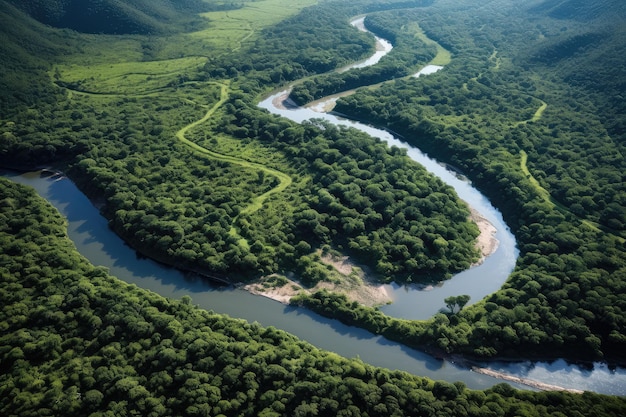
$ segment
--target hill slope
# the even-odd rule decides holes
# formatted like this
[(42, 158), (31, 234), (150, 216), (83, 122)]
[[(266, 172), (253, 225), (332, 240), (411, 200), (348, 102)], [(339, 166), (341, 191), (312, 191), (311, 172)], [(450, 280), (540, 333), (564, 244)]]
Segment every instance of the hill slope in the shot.
[(130, 34), (145, 34), (157, 32), (169, 32), (174, 24), (187, 26), (197, 24), (201, 21), (195, 14), (211, 9), (208, 4), (200, 0), (182, 0), (178, 1), (166, 0), (129, 0), (125, 1), (115, 0), (58, 0), (54, 1), (38, 0), (10, 0), (8, 1), (26, 12), (41, 22), (55, 27), (68, 28), (87, 33)]

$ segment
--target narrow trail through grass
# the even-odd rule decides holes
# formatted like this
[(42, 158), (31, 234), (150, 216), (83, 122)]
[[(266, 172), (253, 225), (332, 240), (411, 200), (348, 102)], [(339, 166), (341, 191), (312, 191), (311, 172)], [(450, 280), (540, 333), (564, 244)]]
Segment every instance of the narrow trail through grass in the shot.
[(514, 127), (531, 122), (535, 122), (541, 119), (543, 113), (547, 107), (547, 103), (540, 99), (541, 103), (541, 104), (530, 119), (526, 120), (519, 121), (514, 124)]
[(551, 207), (555, 208), (563, 213), (569, 214), (574, 216), (580, 220), (584, 224), (595, 231), (612, 234), (623, 242), (626, 240), (621, 236), (612, 232), (598, 223), (584, 218), (571, 212), (566, 206), (559, 202), (544, 188), (541, 185), (538, 181), (530, 172), (527, 166), (528, 154), (522, 150), (520, 152), (520, 168), (525, 176), (531, 183), (533, 187), (545, 202), (547, 202)]
[(282, 192), (292, 183), (292, 179), (289, 175), (261, 164), (252, 162), (232, 156), (218, 153), (205, 148), (186, 138), (186, 133), (197, 126), (209, 120), (213, 115), (227, 100), (229, 96), (229, 87), (225, 84), (219, 84), (221, 89), (220, 98), (205, 114), (202, 118), (180, 129), (176, 134), (177, 139), (195, 151), (210, 158), (217, 160), (239, 165), (248, 168), (256, 169), (278, 178), (279, 182), (277, 186), (258, 196), (253, 199), (250, 204), (242, 209), (233, 221), (230, 231), (230, 235), (238, 237), (240, 244), (245, 247), (249, 246), (247, 240), (240, 235), (236, 228), (239, 218), (243, 215), (249, 215), (261, 209), (266, 200), (273, 195)]

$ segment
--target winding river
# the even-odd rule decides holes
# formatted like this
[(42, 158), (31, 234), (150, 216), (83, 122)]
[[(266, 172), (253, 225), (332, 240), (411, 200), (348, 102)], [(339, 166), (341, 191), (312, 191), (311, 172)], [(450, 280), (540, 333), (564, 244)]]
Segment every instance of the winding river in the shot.
[[(474, 372), (447, 360), (441, 360), (362, 330), (327, 319), (304, 309), (287, 306), (236, 288), (214, 287), (201, 280), (194, 280), (177, 270), (140, 257), (109, 229), (107, 221), (70, 180), (45, 178), (38, 173), (19, 174), (10, 172), (1, 172), (4, 176), (16, 182), (33, 187), (68, 219), (68, 233), (80, 252), (94, 264), (107, 267), (110, 273), (127, 282), (171, 298), (191, 295), (194, 304), (206, 309), (285, 330), (323, 349), (333, 351), (345, 357), (357, 357), (371, 365), (403, 370), (417, 375), (450, 381), (463, 381), (469, 388), (482, 389), (503, 381), (492, 377)], [(423, 154), (418, 149), (409, 147), (385, 131), (339, 119), (334, 116), (307, 109), (285, 110), (275, 106), (276, 98), (286, 92), (278, 92), (262, 102), (260, 106), (296, 121), (308, 120), (311, 116), (361, 128), (393, 145), (408, 148), (408, 154), (445, 182), (453, 186), (461, 198), (495, 225), (498, 231), (496, 236), (500, 242), (498, 250), (481, 265), (459, 274), (441, 285), (426, 291), (418, 288), (390, 287), (395, 303), (383, 308), (386, 313), (397, 317), (420, 318), (429, 317), (444, 305), (442, 300), (449, 295), (469, 294), (474, 302), (498, 289), (510, 273), (517, 257), (514, 238), (508, 230), (500, 214), (470, 183)], [(626, 368), (611, 368), (600, 362), (585, 368), (560, 360), (552, 362), (489, 363), (484, 367), (517, 376), (563, 387), (617, 395), (626, 395)], [(528, 387), (511, 383), (520, 388)]]
[[(432, 316), (445, 306), (444, 298), (454, 295), (466, 294), (471, 297), (468, 305), (478, 301), (499, 289), (512, 271), (518, 256), (515, 240), (501, 214), (467, 179), (431, 158), (418, 149), (401, 141), (390, 132), (347, 119), (325, 112), (337, 98), (345, 93), (337, 94), (315, 101), (313, 105), (305, 107), (298, 107), (284, 100), (289, 94), (290, 88), (277, 91), (260, 102), (259, 106), (273, 113), (299, 123), (312, 119), (322, 119), (333, 124), (356, 128), (391, 145), (407, 149), (408, 156), (420, 164), (447, 184), (453, 187), (460, 198), (492, 224), (497, 229), (495, 237), (499, 243), (497, 250), (480, 265), (455, 275), (450, 279), (435, 286), (423, 287), (415, 285), (402, 286), (395, 284), (385, 286), (394, 303), (381, 307), (382, 311), (391, 316), (409, 319), (426, 319)], [(383, 57), (392, 50), (393, 46), (387, 41), (372, 34), (376, 39), (377, 50), (370, 58), (342, 68), (341, 72), (376, 64)], [(427, 65), (414, 75), (414, 77), (425, 76), (443, 69), (443, 66)], [(368, 32), (364, 25), (364, 17), (352, 19), (351, 24), (359, 30)]]

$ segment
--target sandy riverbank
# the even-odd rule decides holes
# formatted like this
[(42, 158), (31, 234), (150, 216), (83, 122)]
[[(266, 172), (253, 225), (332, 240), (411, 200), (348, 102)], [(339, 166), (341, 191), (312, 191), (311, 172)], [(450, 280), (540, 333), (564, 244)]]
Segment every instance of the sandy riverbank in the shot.
[(471, 266), (481, 265), (487, 257), (495, 252), (499, 246), (499, 242), (495, 236), (497, 231), (496, 227), (477, 211), (470, 207), (470, 220), (476, 223), (479, 229), (480, 233), (477, 239), (476, 246), (481, 254), (481, 258)]
[(311, 294), (324, 289), (332, 292), (345, 294), (349, 300), (368, 306), (378, 306), (386, 304), (392, 301), (384, 285), (371, 281), (371, 274), (365, 272), (362, 268), (357, 266), (346, 256), (337, 258), (327, 255), (320, 258), (322, 262), (333, 266), (342, 278), (336, 282), (321, 282), (310, 288), (303, 288), (300, 283), (293, 279), (287, 278), (287, 283), (279, 287), (270, 286), (266, 287), (265, 282), (272, 279), (271, 277), (261, 279), (242, 288), (254, 294), (263, 296), (288, 305), (292, 297), (301, 293)]
[(530, 379), (516, 376), (502, 372), (491, 370), (486, 368), (476, 367), (470, 368), (475, 372), (511, 382), (522, 384), (530, 387), (544, 391), (564, 391), (572, 393), (582, 394), (584, 391), (577, 389), (571, 389)]
[[(348, 256), (334, 257), (326, 255), (320, 258), (325, 263), (332, 266), (343, 278), (337, 283), (322, 282), (311, 288), (303, 288), (297, 280), (288, 278), (288, 283), (280, 287), (266, 286), (264, 284), (268, 278), (263, 278), (242, 288), (254, 294), (263, 296), (288, 305), (292, 297), (302, 292), (311, 293), (324, 289), (334, 292), (346, 294), (349, 300), (358, 302), (363, 305), (370, 306), (379, 306), (392, 302), (392, 298), (384, 285), (374, 282), (373, 275), (365, 267), (354, 264)], [(478, 265), (497, 250), (499, 243), (495, 236), (496, 230), (495, 226), (474, 209), (472, 209), (470, 219), (476, 223), (480, 231), (476, 244), (482, 256), (473, 266)]]

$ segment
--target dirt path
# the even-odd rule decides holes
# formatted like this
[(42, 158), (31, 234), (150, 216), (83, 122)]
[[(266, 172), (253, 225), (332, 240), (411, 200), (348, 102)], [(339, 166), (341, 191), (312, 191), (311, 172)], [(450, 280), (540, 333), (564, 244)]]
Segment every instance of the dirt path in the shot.
[(185, 136), (188, 131), (209, 120), (213, 115), (227, 100), (229, 96), (229, 87), (225, 84), (219, 84), (221, 87), (221, 93), (220, 98), (205, 114), (202, 118), (180, 129), (176, 134), (177, 139), (194, 150), (213, 159), (239, 165), (248, 168), (256, 169), (279, 179), (279, 184), (275, 187), (264, 193), (254, 198), (248, 206), (242, 209), (238, 215), (234, 220), (230, 230), (231, 235), (239, 237), (239, 243), (244, 246), (248, 246), (247, 241), (238, 232), (236, 228), (237, 220), (241, 215), (253, 213), (261, 208), (266, 200), (274, 194), (284, 191), (292, 182), (291, 177), (284, 173), (261, 164), (252, 162), (232, 156), (221, 154), (207, 149), (190, 140)]

